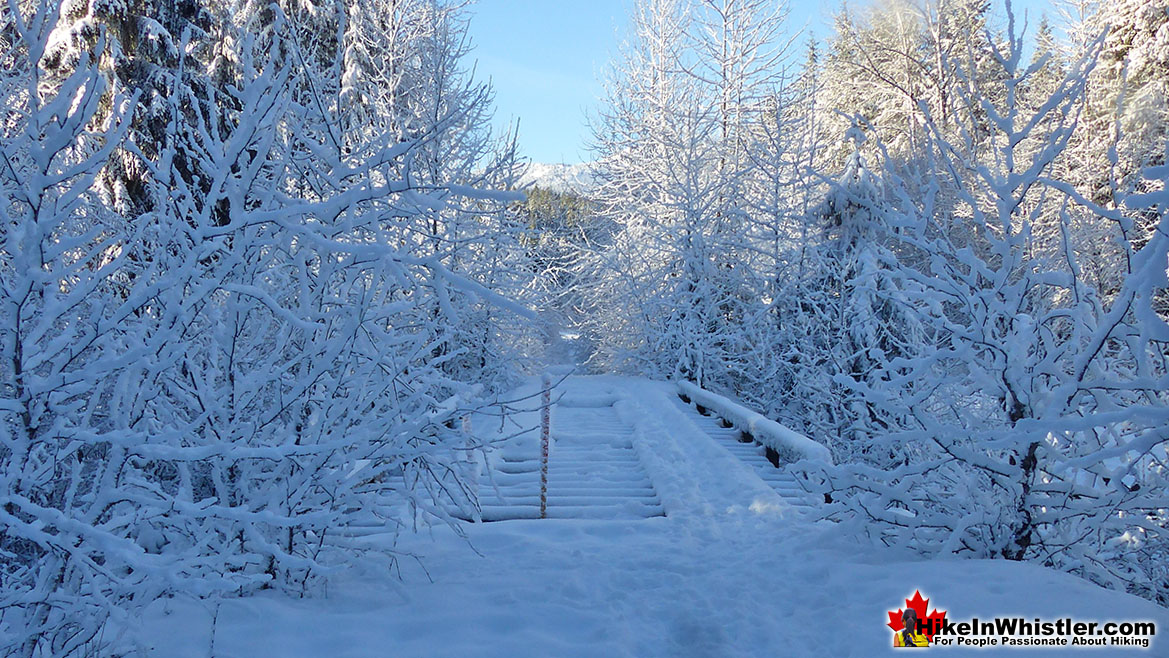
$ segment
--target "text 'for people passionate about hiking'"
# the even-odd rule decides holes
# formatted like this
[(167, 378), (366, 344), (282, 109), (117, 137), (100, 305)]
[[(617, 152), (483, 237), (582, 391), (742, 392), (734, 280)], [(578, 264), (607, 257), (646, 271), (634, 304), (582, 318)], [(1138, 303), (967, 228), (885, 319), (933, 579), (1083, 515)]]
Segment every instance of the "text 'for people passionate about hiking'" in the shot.
[(930, 600), (923, 597), (920, 591), (915, 591), (913, 598), (905, 598), (905, 607), (889, 612), (887, 625), (894, 633), (894, 647), (1090, 647), (1097, 646), (1151, 648), (1156, 631), (1156, 622), (1141, 620), (1076, 619), (1071, 617), (1051, 618), (1008, 616), (973, 617), (956, 621), (946, 610), (929, 609)]

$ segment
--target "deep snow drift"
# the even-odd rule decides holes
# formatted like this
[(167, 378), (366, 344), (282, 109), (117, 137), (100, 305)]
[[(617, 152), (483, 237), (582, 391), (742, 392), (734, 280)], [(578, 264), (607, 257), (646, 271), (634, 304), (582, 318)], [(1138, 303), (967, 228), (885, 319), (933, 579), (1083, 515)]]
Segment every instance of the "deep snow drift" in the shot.
[[(1169, 626), (1169, 612), (1148, 602), (1029, 564), (1000, 561), (916, 561), (910, 556), (856, 544), (840, 536), (831, 524), (812, 524), (786, 505), (754, 472), (700, 431), (671, 401), (671, 386), (629, 378), (571, 378), (563, 385), (563, 400), (612, 405), (631, 429), (634, 445), (668, 516), (637, 520), (524, 520), (465, 525), (466, 540), (442, 526), (400, 543), (395, 549), (420, 553), (422, 562), (403, 561), (401, 581), (383, 565), (361, 564), (336, 577), (314, 598), (296, 600), (274, 594), (221, 603), (213, 625), (214, 604), (177, 601), (158, 603), (128, 634), (153, 656), (216, 658), (275, 656), (291, 658), (498, 656), (664, 657), (685, 656), (875, 656), (894, 651), (887, 617), (918, 590), (954, 619), (1012, 616), (1093, 620), (1152, 620), (1162, 635)], [(1086, 656), (1169, 656), (1169, 642), (1161, 636), (1147, 649), (1087, 649)], [(1080, 650), (982, 649), (976, 655), (1078, 655)], [(966, 655), (976, 651), (936, 647), (935, 651)]]

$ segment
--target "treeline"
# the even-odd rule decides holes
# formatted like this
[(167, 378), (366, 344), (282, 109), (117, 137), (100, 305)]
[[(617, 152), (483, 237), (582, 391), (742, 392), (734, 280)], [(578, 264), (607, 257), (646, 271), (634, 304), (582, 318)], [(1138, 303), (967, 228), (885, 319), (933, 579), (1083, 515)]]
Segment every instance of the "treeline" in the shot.
[(1169, 542), (1166, 537), (1169, 346), (1167, 143), (1169, 124), (1169, 4), (1137, 0), (1071, 6), (1059, 29), (982, 0), (880, 1), (864, 10), (842, 9), (826, 51), (811, 45), (801, 55), (788, 39), (783, 7), (764, 0), (651, 0), (637, 4), (631, 40), (610, 72), (607, 103), (597, 122), (599, 214), (620, 229), (584, 259), (585, 329), (598, 340), (597, 367), (681, 378), (738, 396), (831, 447), (840, 468), (803, 467), (808, 486), (826, 495), (825, 515), (874, 540), (923, 552), (1036, 561), (1169, 604)]
[(531, 273), (521, 220), (506, 207), (516, 174), (513, 140), (489, 132), (491, 89), (470, 77), (464, 3), (441, 0), (368, 0), (363, 2), (150, 0), (115, 2), (14, 0), (0, 8), (0, 490), (0, 654), (21, 656), (107, 655), (119, 651), (117, 634), (102, 629), (160, 596), (239, 594), (265, 588), (311, 593), (322, 575), (360, 554), (393, 562), (394, 552), (351, 537), (369, 528), (393, 533), (474, 503), (458, 476), (472, 444), (460, 421), (494, 385), (510, 379), (525, 334), (519, 329)]
[[(532, 286), (543, 300), (541, 326), (550, 334), (569, 328), (578, 328), (589, 320), (582, 315), (585, 306), (584, 289), (587, 284), (587, 261), (590, 251), (608, 243), (617, 227), (615, 223), (598, 215), (596, 203), (584, 192), (548, 189), (534, 185), (524, 188), (525, 199), (512, 207), (526, 224), (525, 238), (532, 275)], [(549, 334), (550, 346), (560, 343), (559, 338)], [(553, 361), (568, 357), (547, 354)], [(587, 353), (590, 348), (578, 344)]]

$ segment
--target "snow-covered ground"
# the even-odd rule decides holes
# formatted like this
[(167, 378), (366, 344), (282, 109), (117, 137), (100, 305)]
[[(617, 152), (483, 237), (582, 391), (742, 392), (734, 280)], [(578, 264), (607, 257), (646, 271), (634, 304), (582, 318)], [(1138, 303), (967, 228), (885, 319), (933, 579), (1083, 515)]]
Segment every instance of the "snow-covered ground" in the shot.
[[(554, 435), (573, 431), (556, 423), (592, 406), (612, 409), (627, 427), (642, 468), (659, 496), (666, 516), (631, 520), (521, 520), (465, 525), (466, 539), (441, 526), (396, 546), (423, 555), (421, 563), (403, 562), (402, 579), (371, 564), (359, 564), (330, 581), (326, 594), (298, 600), (272, 594), (221, 603), (215, 624), (210, 604), (173, 601), (156, 604), (130, 632), (153, 656), (239, 658), (551, 656), (568, 657), (875, 656), (894, 651), (887, 617), (918, 590), (953, 619), (1002, 616), (1155, 621), (1161, 634), (1169, 630), (1169, 612), (1148, 602), (1033, 565), (1000, 561), (918, 561), (907, 555), (857, 545), (840, 536), (831, 524), (811, 524), (787, 504), (752, 469), (705, 434), (670, 398), (674, 388), (665, 384), (612, 377), (574, 378), (564, 382), (562, 400), (572, 415), (558, 409), (553, 418)], [(1169, 656), (1169, 639), (1161, 637), (1148, 649), (1084, 649), (1087, 656)], [(982, 649), (977, 655), (1078, 655), (1080, 650)], [(935, 651), (967, 655), (976, 651), (936, 647)]]

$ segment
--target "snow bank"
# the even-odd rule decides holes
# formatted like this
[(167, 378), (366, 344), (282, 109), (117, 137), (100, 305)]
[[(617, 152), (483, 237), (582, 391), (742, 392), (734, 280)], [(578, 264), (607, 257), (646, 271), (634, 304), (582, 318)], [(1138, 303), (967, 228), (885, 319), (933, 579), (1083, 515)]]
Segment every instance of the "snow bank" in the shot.
[(829, 450), (824, 446), (782, 425), (736, 403), (722, 396), (705, 390), (691, 383), (682, 381), (677, 383), (678, 392), (698, 404), (717, 413), (751, 435), (756, 440), (763, 445), (783, 454), (793, 454), (800, 458), (823, 462), (829, 464), (833, 463)]

